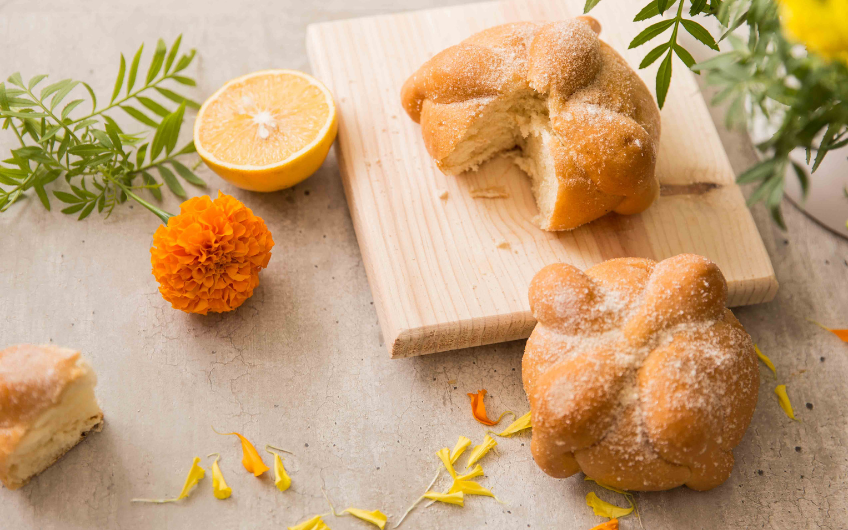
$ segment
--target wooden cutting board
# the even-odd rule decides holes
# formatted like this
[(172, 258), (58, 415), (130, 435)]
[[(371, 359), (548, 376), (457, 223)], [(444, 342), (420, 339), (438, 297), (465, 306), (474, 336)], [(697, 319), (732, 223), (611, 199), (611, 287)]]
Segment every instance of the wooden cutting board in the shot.
[[(682, 253), (698, 253), (716, 261), (728, 280), (730, 306), (752, 304), (772, 300), (778, 288), (773, 269), (692, 73), (676, 62), (672, 85), (662, 116), (662, 135), (657, 169), (662, 186), (661, 196), (644, 214), (626, 217), (612, 214), (571, 232), (545, 233), (531, 222), (537, 212), (528, 178), (507, 159), (495, 159), (476, 172), (454, 177), (443, 175), (428, 156), (418, 127), (401, 108), (399, 93), (404, 80), (434, 54), (476, 32), (498, 24), (526, 20), (557, 20), (580, 15), (585, 0), (523, 0), (514, 2), (492, 2), (318, 24), (308, 27), (307, 46), (313, 71), (335, 94), (340, 122), (336, 152), (350, 210), (387, 348), (394, 358), (527, 338), (535, 325), (526, 294), (533, 275), (546, 264), (563, 261), (584, 269), (611, 257), (636, 256), (659, 260)], [(634, 66), (647, 49), (627, 50), (627, 42), (640, 30), (632, 21), (636, 4), (607, 0), (591, 12), (603, 25), (601, 36)], [(503, 185), (510, 197), (494, 199), (471, 198), (470, 190)], [(639, 72), (653, 90), (655, 70), (647, 69)]]

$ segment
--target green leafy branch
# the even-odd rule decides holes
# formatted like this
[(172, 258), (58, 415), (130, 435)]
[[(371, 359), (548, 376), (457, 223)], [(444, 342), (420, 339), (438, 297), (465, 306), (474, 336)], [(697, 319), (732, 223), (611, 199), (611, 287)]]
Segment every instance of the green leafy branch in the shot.
[[(672, 29), (671, 38), (648, 53), (640, 65), (642, 69), (665, 55), (657, 74), (657, 94), (659, 106), (663, 107), (671, 78), (672, 51), (695, 73), (706, 72), (706, 82), (720, 89), (710, 102), (714, 105), (727, 104), (726, 123), (728, 127), (743, 125), (762, 117), (775, 128), (771, 137), (757, 145), (762, 160), (738, 176), (737, 183), (756, 185), (748, 200), (749, 205), (764, 202), (775, 222), (785, 229), (781, 208), (786, 174), (791, 170), (799, 180), (803, 194), (807, 194), (810, 184), (807, 169), (789, 157), (795, 149), (804, 148), (810, 173), (815, 173), (829, 152), (848, 145), (848, 66), (842, 62), (825, 60), (812, 53), (799, 53), (797, 44), (787, 41), (781, 27), (775, 0), (689, 0), (689, 16), (705, 15), (717, 19), (723, 30), (717, 42), (701, 24), (684, 17), (684, 0), (652, 0), (634, 19), (640, 21), (659, 16), (677, 4), (676, 16), (651, 25), (633, 39), (629, 48), (637, 47)], [(689, 53), (676, 42), (680, 25), (700, 42), (718, 51), (718, 43), (728, 39), (733, 49), (696, 64)], [(732, 37), (732, 32), (747, 25), (748, 37), (746, 43)], [(598, 4), (601, 0), (587, 0), (586, 12)]]
[[(120, 204), (132, 198), (166, 222), (170, 215), (139, 196), (138, 192), (145, 189), (156, 201), (161, 201), (163, 183), (179, 198), (188, 196), (176, 175), (192, 185), (204, 187), (206, 183), (176, 158), (196, 151), (192, 141), (177, 149), (177, 143), (186, 107), (199, 108), (197, 103), (163, 86), (168, 80), (187, 86), (195, 86), (195, 80), (180, 74), (194, 61), (195, 50), (179, 56), (181, 36), (169, 47), (159, 38), (146, 74), (139, 79), (139, 68), (144, 46), (139, 47), (128, 68), (125, 57), (121, 54), (119, 71), (108, 105), (99, 108), (95, 93), (87, 83), (66, 78), (37, 90), (48, 75), (37, 75), (25, 82), (19, 73), (12, 74), (5, 83), (0, 83), (0, 118), (3, 130), (11, 130), (21, 147), (11, 150), (11, 156), (0, 163), (0, 212), (5, 211), (33, 190), (45, 208), (51, 210), (51, 201), (46, 189), (63, 176), (69, 190), (51, 190), (54, 198), (67, 205), (61, 211), (66, 214), (78, 214), (78, 220), (86, 218), (96, 209), (107, 216)], [(147, 128), (139, 133), (126, 133), (109, 114), (119, 109)], [(74, 111), (87, 101), (85, 97), (74, 99), (59, 107), (72, 93), (80, 93), (84, 88), (92, 109), (87, 115), (74, 117)], [(168, 102), (161, 103), (150, 97), (154, 93)], [(167, 109), (168, 104), (178, 106), (175, 110)]]
[[(680, 26), (700, 42), (717, 51), (719, 50), (718, 44), (708, 30), (694, 20), (684, 17), (684, 5), (687, 0), (653, 0), (634, 17), (634, 23), (661, 16), (677, 4), (676, 16), (672, 19), (666, 19), (653, 24), (642, 31), (630, 42), (629, 49), (635, 48), (653, 40), (671, 29), (671, 35), (667, 42), (660, 44), (647, 53), (638, 68), (642, 69), (652, 64), (665, 54), (658, 70), (656, 80), (656, 91), (658, 104), (661, 109), (664, 105), (672, 76), (672, 57), (676, 54), (687, 67), (691, 68), (696, 63), (690, 52), (677, 42)], [(721, 0), (690, 0), (688, 13), (691, 18), (701, 14), (715, 15), (722, 4)], [(587, 13), (598, 4), (601, 0), (587, 0), (583, 13)]]

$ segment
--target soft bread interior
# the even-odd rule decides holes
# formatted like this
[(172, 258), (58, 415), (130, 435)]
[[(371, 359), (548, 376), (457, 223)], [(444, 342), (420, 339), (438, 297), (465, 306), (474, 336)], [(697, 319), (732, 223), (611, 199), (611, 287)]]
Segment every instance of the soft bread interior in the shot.
[(501, 98), (486, 107), (482, 115), (477, 119), (451, 153), (440, 162), (444, 173), (456, 175), (469, 170), (475, 170), (484, 162), (497, 155), (521, 146), (526, 132), (525, 130), (533, 117), (539, 115), (547, 116), (547, 108), (543, 99), (539, 98), (535, 91), (526, 89), (516, 92), (508, 97)]
[(524, 90), (494, 102), (473, 125), (453, 151), (440, 165), (447, 174), (457, 174), (471, 170), (476, 171), (482, 163), (500, 154), (510, 154), (517, 164), (531, 179), (533, 193), (539, 209), (538, 221), (544, 230), (556, 204), (558, 185), (554, 163), (549, 147), (553, 139), (546, 102), (533, 90)]
[(531, 188), (539, 210), (536, 222), (542, 229), (550, 229), (549, 222), (555, 208), (559, 189), (554, 160), (551, 154), (550, 146), (554, 140), (548, 121), (535, 116), (525, 129), (521, 150), (515, 154), (514, 159), (519, 168), (523, 170), (531, 179)]
[(103, 415), (95, 397), (94, 390), (96, 376), (89, 366), (80, 360), (79, 367), (85, 370), (84, 375), (78, 378), (63, 391), (56, 405), (42, 413), (20, 441), (15, 451), (8, 459), (8, 478), (10, 483), (19, 487), (52, 464), (82, 440), (91, 430), (101, 430)]

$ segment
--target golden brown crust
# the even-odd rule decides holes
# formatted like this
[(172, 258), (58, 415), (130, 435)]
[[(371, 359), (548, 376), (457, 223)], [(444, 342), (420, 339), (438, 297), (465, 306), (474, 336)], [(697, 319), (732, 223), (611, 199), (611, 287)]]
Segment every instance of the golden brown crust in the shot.
[(659, 112), (645, 84), (615, 51), (596, 37), (601, 25), (588, 16), (570, 20), (541, 24), (526, 22), (497, 26), (473, 35), (459, 44), (442, 51), (424, 64), (405, 83), (401, 92), (402, 105), (412, 119), (420, 123), (425, 145), (439, 167), (446, 172), (456, 171), (446, 159), (477, 132), (475, 125), (488, 109), (527, 95), (543, 100), (552, 136), (551, 154), (558, 180), (555, 209), (540, 223), (547, 231), (572, 229), (612, 211), (623, 214), (633, 214), (645, 210), (658, 195), (659, 185), (654, 171), (660, 132)]
[(525, 389), (529, 396), (533, 421), (532, 453), (539, 466), (551, 476), (564, 477), (581, 471), (601, 483), (629, 490), (665, 490), (684, 484), (699, 491), (712, 488), (727, 480), (733, 466), (732, 449), (741, 441), (755, 409), (759, 379), (756, 355), (750, 337), (726, 307), (726, 281), (715, 264), (700, 256), (681, 255), (659, 262), (637, 258), (613, 259), (582, 272), (564, 263), (543, 268), (530, 284), (530, 304), (538, 323), (527, 343), (522, 370)]

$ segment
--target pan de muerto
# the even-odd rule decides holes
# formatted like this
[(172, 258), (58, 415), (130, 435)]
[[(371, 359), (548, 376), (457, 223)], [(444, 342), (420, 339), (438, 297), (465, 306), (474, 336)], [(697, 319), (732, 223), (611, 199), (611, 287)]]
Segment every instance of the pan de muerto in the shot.
[(598, 39), (600, 24), (589, 16), (569, 20), (542, 24), (526, 22), (501, 25), (482, 31), (434, 56), (406, 81), (402, 89), (402, 104), (411, 118), (420, 123), (425, 146), (443, 173), (454, 175), (478, 168), (480, 164), (498, 154), (509, 153), (532, 180), (532, 187), (539, 211), (537, 222), (544, 230), (569, 230), (614, 211), (623, 215), (643, 212), (657, 197), (659, 186), (654, 170), (660, 132), (659, 111), (645, 84), (611, 47)]
[(735, 462), (731, 451), (742, 439), (756, 406), (759, 380), (757, 359), (750, 337), (725, 305), (727, 289), (723, 275), (714, 263), (697, 255), (679, 255), (657, 263), (647, 259), (624, 258), (606, 261), (583, 272), (566, 264), (549, 265), (533, 278), (529, 293), (531, 308), (538, 322), (526, 346), (522, 369), (524, 386), (530, 400), (533, 426), (532, 451), (536, 463), (549, 475), (564, 478), (580, 471), (601, 483), (623, 489), (640, 491), (663, 490), (685, 485), (698, 491), (716, 487), (728, 478)]

